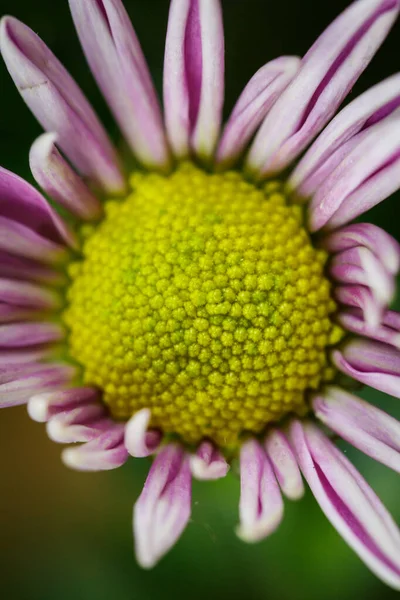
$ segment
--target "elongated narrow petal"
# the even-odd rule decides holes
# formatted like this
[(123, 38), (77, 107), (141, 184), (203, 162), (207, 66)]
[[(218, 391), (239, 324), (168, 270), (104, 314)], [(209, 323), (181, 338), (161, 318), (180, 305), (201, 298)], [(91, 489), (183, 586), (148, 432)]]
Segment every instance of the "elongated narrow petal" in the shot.
[(388, 345), (369, 340), (358, 339), (354, 339), (344, 345), (343, 349), (332, 351), (332, 360), (339, 370), (360, 382), (384, 392), (400, 398), (400, 352)]
[(44, 392), (48, 390), (55, 390), (63, 387), (71, 382), (76, 373), (76, 369), (70, 365), (60, 364), (55, 363), (49, 364), (36, 364), (32, 363), (29, 365), (25, 364), (18, 367), (13, 365), (12, 374), (7, 366), (6, 373), (2, 372), (0, 379), (0, 397), (0, 408), (9, 407), (26, 403), (32, 395)]
[(323, 394), (319, 394), (313, 399), (312, 404), (316, 416), (327, 426), (358, 449), (380, 462), (400, 473), (400, 422), (374, 406), (336, 387), (329, 387), (324, 390)]
[(294, 445), (301, 469), (315, 497), (326, 516), (345, 540), (372, 571), (386, 583), (396, 589), (400, 589), (400, 537), (399, 530), (388, 512), (370, 487), (353, 466), (331, 442), (312, 424), (303, 425), (299, 422), (294, 422), (291, 429), (291, 438)]
[(126, 426), (125, 431), (125, 445), (130, 455), (138, 458), (148, 456), (154, 453), (161, 442), (162, 434), (158, 431), (148, 429), (151, 416), (151, 410), (144, 408), (131, 417)]
[(193, 151), (202, 157), (208, 158), (213, 154), (218, 138), (222, 116), (222, 110), (224, 95), (224, 40), (222, 14), (219, 0), (172, 0), (170, 8), (165, 52), (164, 71), (164, 105), (166, 124), (169, 141), (176, 156), (183, 157)]
[(57, 133), (61, 149), (81, 173), (109, 192), (117, 192), (124, 189), (124, 182), (118, 166), (115, 152), (104, 130), (90, 105), (74, 81), (62, 65), (49, 49), (33, 31), (13, 17), (4, 17), (1, 22), (0, 31), (0, 48), (8, 70), (24, 100), (45, 130)]
[(46, 430), (50, 439), (58, 443), (67, 444), (81, 442), (88, 442), (98, 437), (100, 433), (109, 427), (112, 422), (106, 418), (106, 413), (104, 405), (99, 402), (77, 407), (69, 410), (65, 410), (56, 415), (52, 416), (47, 423)]
[(218, 163), (226, 167), (234, 163), (246, 147), (251, 138), (277, 99), (299, 70), (300, 58), (292, 56), (283, 56), (268, 63), (259, 69), (246, 85), (235, 106), (224, 129), (221, 140), (219, 144), (216, 158)]
[(62, 453), (62, 461), (70, 468), (81, 471), (96, 471), (111, 470), (119, 467), (126, 462), (128, 455), (123, 442), (124, 434), (124, 425), (111, 422), (109, 428), (105, 431), (99, 432), (98, 436), (91, 440), (81, 445), (66, 448)]
[(56, 293), (45, 288), (31, 283), (9, 279), (0, 278), (0, 302), (22, 306), (35, 307), (45, 309), (54, 309), (59, 307), (61, 302), (60, 298)]
[(11, 348), (16, 348), (59, 341), (65, 337), (65, 330), (59, 325), (55, 323), (45, 322), (30, 322), (26, 323), (21, 323), (4, 325), (0, 326), (0, 347)]
[[(316, 191), (309, 206), (309, 225), (312, 231), (316, 231), (324, 227), (328, 229), (336, 228), (345, 224), (370, 208), (386, 197), (381, 195), (382, 190), (390, 194), (400, 186), (400, 177), (396, 175), (400, 158), (400, 117), (397, 111), (387, 118), (363, 131), (347, 143), (351, 145), (339, 165), (333, 170)], [(339, 151), (346, 148), (345, 144)]]
[(77, 175), (57, 150), (56, 146), (57, 136), (52, 133), (45, 133), (38, 138), (31, 147), (29, 159), (32, 173), (36, 181), (49, 196), (67, 209), (73, 214), (85, 220), (91, 220), (99, 218), (102, 214), (102, 208), (100, 203), (86, 185), (79, 175)]
[(256, 440), (249, 440), (242, 445), (240, 455), (240, 467), (241, 489), (239, 508), (240, 523), (237, 529), (237, 534), (244, 542), (257, 542), (272, 533), (279, 525), (283, 516), (283, 502), (279, 486), (268, 458), (264, 450)]
[(296, 189), (298, 194), (307, 196), (314, 191), (314, 186), (310, 186), (307, 182), (313, 175), (331, 156), (335, 151), (358, 133), (389, 115), (400, 106), (400, 74), (396, 74), (371, 88), (347, 105), (327, 126), (307, 152), (294, 171), (289, 180), (289, 184), (292, 189)]
[(248, 163), (249, 169), (265, 176), (283, 169), (294, 160), (319, 132), (334, 114), (385, 38), (399, 12), (399, 0), (358, 0), (345, 10), (325, 31), (311, 48), (304, 58), (299, 73), (270, 111), (261, 127), (251, 148)]
[(10, 323), (14, 323), (27, 320), (33, 320), (38, 317), (38, 312), (41, 310), (36, 307), (23, 307), (16, 305), (5, 303), (0, 302), (0, 324)]
[(383, 313), (383, 308), (376, 298), (372, 295), (371, 290), (363, 285), (344, 285), (340, 286), (335, 286), (334, 294), (336, 299), (341, 303), (348, 306), (361, 309), (363, 314), (365, 323), (372, 328), (378, 327), (381, 321)]
[(182, 448), (174, 444), (170, 444), (162, 449), (155, 459), (145, 483), (144, 488), (134, 508), (134, 529), (136, 553), (139, 564), (145, 568), (151, 568), (176, 542), (187, 525), (191, 512), (191, 477), (188, 457)]
[(169, 163), (169, 155), (163, 127), (161, 112), (151, 78), (140, 45), (128, 16), (120, 0), (69, 0), (70, 7), (79, 38), (93, 74), (126, 138), (139, 160), (150, 167), (166, 167)]
[(72, 410), (80, 406), (85, 406), (93, 404), (96, 400), (100, 404), (99, 392), (96, 389), (88, 387), (79, 387), (33, 395), (28, 402), (27, 408), (29, 416), (35, 421), (40, 422), (46, 422), (52, 417), (66, 411)]
[(337, 322), (346, 330), (361, 336), (365, 337), (388, 344), (400, 349), (400, 331), (384, 324), (372, 325), (367, 322), (363, 316), (361, 311), (357, 309), (349, 309), (345, 311), (340, 311), (337, 315)]
[(283, 493), (290, 499), (296, 500), (302, 497), (304, 493), (304, 487), (297, 461), (289, 442), (285, 435), (280, 431), (272, 428), (268, 433), (265, 440), (265, 448), (268, 456), (271, 462), (277, 479)]
[[(65, 243), (73, 247), (76, 247), (76, 237), (63, 220), (52, 208), (41, 194), (27, 182), (12, 172), (0, 167), (0, 213), (2, 232), (0, 236), (2, 248), (8, 250), (7, 244), (3, 240), (6, 236), (6, 225), (12, 226), (15, 222), (14, 229), (18, 225), (22, 226), (24, 231), (28, 229), (32, 230), (30, 237), (26, 231), (28, 242), (32, 237), (32, 245), (35, 238), (39, 246), (41, 238), (43, 242), (43, 254), (48, 249), (50, 258), (48, 262), (64, 256), (61, 244)], [(34, 253), (31, 258), (39, 258)], [(8, 246), (12, 248), (12, 243), (8, 242)], [(21, 233), (21, 237), (25, 236)]]
[(323, 237), (321, 243), (324, 248), (331, 252), (338, 252), (362, 246), (367, 248), (378, 257), (385, 268), (392, 274), (397, 274), (400, 266), (400, 248), (399, 244), (394, 238), (381, 228), (369, 223), (356, 223), (344, 227)]
[(229, 466), (222, 454), (219, 451), (210, 441), (205, 441), (200, 444), (195, 454), (190, 457), (190, 464), (193, 477), (200, 480), (213, 480), (225, 477), (229, 469)]
[[(25, 257), (16, 256), (6, 251), (1, 249), (1, 245), (7, 245), (7, 243), (3, 244), (4, 240), (11, 236), (7, 232), (7, 227), (3, 228), (4, 221), (0, 216), (0, 276), (7, 278), (44, 283), (50, 286), (58, 286), (66, 283), (66, 277), (56, 269)], [(54, 256), (59, 257), (57, 250)], [(64, 257), (66, 256), (61, 249)], [(2, 233), (6, 236), (4, 239)], [(43, 256), (47, 256), (45, 252)], [(31, 231), (25, 228), (26, 231)]]

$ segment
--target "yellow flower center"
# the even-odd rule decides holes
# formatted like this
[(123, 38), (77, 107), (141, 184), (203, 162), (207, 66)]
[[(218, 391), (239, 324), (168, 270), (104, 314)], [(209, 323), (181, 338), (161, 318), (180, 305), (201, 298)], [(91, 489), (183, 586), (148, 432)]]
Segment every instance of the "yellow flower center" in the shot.
[(126, 419), (143, 407), (151, 408), (152, 424), (167, 433), (177, 434), (186, 442), (194, 444), (206, 436), (224, 448), (235, 445), (243, 432), (261, 432), (268, 423), (278, 421), (290, 413), (304, 414), (308, 410), (307, 393), (332, 377), (334, 373), (328, 362), (327, 348), (342, 336), (330, 318), (336, 307), (330, 295), (330, 284), (324, 275), (325, 253), (314, 248), (304, 226), (302, 208), (288, 205), (278, 182), (271, 182), (261, 189), (245, 181), (239, 173), (209, 174), (190, 164), (182, 164), (172, 175), (136, 174), (132, 177), (132, 192), (125, 200), (106, 202), (106, 217), (99, 225), (83, 229), (82, 260), (69, 266), (70, 283), (64, 320), (69, 328), (69, 353), (82, 367), (83, 382), (100, 388), (111, 415), (118, 419)]

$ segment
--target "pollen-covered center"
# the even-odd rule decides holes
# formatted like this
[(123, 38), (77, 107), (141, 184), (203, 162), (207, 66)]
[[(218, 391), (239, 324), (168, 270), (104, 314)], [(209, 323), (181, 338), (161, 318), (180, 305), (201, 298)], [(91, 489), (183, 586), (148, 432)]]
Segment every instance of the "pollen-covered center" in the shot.
[(235, 445), (242, 432), (261, 432), (268, 423), (279, 420), (289, 413), (304, 414), (307, 410), (306, 392), (333, 376), (327, 357), (327, 346), (337, 341), (338, 332), (329, 317), (336, 307), (330, 295), (330, 285), (323, 272), (326, 255), (313, 247), (302, 221), (301, 208), (287, 205), (277, 182), (260, 189), (244, 181), (239, 173), (209, 174), (189, 164), (185, 164), (168, 177), (155, 174), (133, 175), (132, 192), (125, 200), (107, 202), (105, 219), (98, 226), (84, 230), (82, 260), (70, 265), (71, 282), (68, 291), (68, 305), (63, 317), (69, 328), (69, 354), (81, 365), (84, 383), (99, 387), (113, 417), (124, 420), (143, 407), (151, 408), (152, 424), (192, 444), (207, 436), (223, 447)]

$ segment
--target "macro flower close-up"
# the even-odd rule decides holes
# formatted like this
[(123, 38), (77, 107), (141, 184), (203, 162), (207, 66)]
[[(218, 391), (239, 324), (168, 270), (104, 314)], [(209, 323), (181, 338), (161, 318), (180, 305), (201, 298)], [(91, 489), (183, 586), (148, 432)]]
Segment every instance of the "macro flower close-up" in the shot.
[(245, 543), (260, 542), (279, 529), (287, 505), (310, 490), (324, 515), (366, 566), (387, 585), (400, 591), (400, 530), (383, 503), (341, 448), (342, 440), (393, 471), (400, 473), (400, 423), (377, 403), (359, 397), (365, 386), (400, 399), (400, 314), (393, 309), (400, 266), (400, 245), (394, 236), (362, 216), (400, 189), (400, 73), (393, 74), (357, 95), (351, 91), (394, 25), (400, 11), (400, 0), (355, 0), (328, 26), (304, 56), (274, 56), (253, 74), (224, 120), (225, 72), (223, 5), (219, 0), (170, 0), (160, 98), (138, 39), (122, 0), (69, 0), (69, 9), (86, 60), (124, 141), (116, 143), (71, 75), (36, 32), (12, 15), (1, 18), (0, 53), (19, 93), (44, 131), (29, 147), (29, 165), (35, 184), (0, 166), (0, 407), (26, 406), (30, 419), (44, 424), (50, 440), (64, 445), (60, 456), (67, 467), (81, 471), (108, 471), (123, 466), (131, 457), (146, 459), (150, 470), (133, 510), (133, 532), (136, 560), (145, 569), (153, 568), (178, 541), (191, 519), (193, 479), (208, 482), (226, 477), (238, 480), (236, 535)]

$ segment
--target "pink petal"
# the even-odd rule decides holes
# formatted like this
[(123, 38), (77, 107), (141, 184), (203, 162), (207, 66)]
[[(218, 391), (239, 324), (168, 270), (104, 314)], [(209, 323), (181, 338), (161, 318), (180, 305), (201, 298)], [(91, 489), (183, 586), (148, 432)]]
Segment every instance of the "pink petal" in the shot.
[(334, 114), (387, 35), (399, 11), (399, 0), (360, 0), (349, 6), (324, 32), (304, 57), (299, 73), (287, 88), (271, 110), (260, 129), (252, 146), (248, 160), (248, 168), (265, 176), (281, 170), (291, 163), (322, 129)]
[[(0, 216), (0, 276), (8, 278), (11, 277), (15, 279), (30, 280), (37, 282), (45, 283), (49, 285), (56, 285), (65, 284), (66, 280), (64, 275), (56, 270), (30, 259), (12, 255), (6, 251), (1, 250), (1, 246), (3, 241), (2, 234), (8, 237), (7, 228), (3, 229), (1, 224), (2, 220)], [(47, 256), (46, 251), (43, 256)]]
[[(396, 175), (396, 164), (398, 169), (400, 157), (400, 119), (397, 111), (391, 115), (358, 134), (338, 150), (343, 153), (342, 160), (318, 188), (309, 207), (309, 226), (313, 232), (325, 227), (332, 229), (345, 224), (370, 208), (386, 197), (381, 195), (382, 190), (390, 194), (400, 186), (400, 177)], [(394, 178), (389, 178), (392, 173)]]
[(257, 542), (272, 533), (279, 525), (283, 516), (283, 500), (271, 465), (261, 445), (254, 439), (246, 442), (242, 445), (240, 453), (240, 467), (241, 487), (240, 502), (239, 506), (240, 524), (237, 529), (237, 535), (245, 542)]
[(88, 387), (80, 387), (43, 393), (34, 395), (29, 399), (27, 407), (29, 416), (35, 421), (40, 422), (46, 422), (52, 417), (66, 411), (72, 410), (77, 407), (91, 405), (96, 401), (100, 403), (99, 393), (96, 389)]
[(44, 133), (34, 143), (31, 148), (29, 157), (32, 174), (37, 182), (51, 198), (80, 218), (86, 220), (96, 220), (102, 215), (102, 206), (83, 181), (73, 170), (58, 151), (55, 145), (57, 138), (56, 134), (50, 133)]
[(182, 448), (173, 443), (164, 447), (156, 457), (151, 468), (142, 492), (134, 507), (134, 529), (137, 560), (142, 567), (151, 568), (176, 542), (187, 525), (191, 512), (191, 477), (188, 457)]
[(209, 441), (203, 441), (197, 449), (196, 453), (190, 456), (190, 466), (193, 477), (199, 480), (213, 480), (225, 477), (229, 469), (229, 466), (225, 459), (218, 449)]
[(52, 441), (63, 444), (67, 444), (81, 442), (88, 442), (98, 437), (100, 433), (109, 428), (112, 421), (106, 418), (106, 413), (104, 405), (100, 402), (93, 403), (65, 410), (53, 416), (48, 420), (46, 428), (48, 436)]
[(397, 526), (379, 499), (354, 467), (314, 425), (310, 424), (303, 425), (299, 422), (293, 422), (291, 429), (291, 437), (303, 473), (322, 510), (343, 538), (374, 573), (386, 583), (396, 589), (400, 589), (400, 535)]
[(55, 342), (65, 337), (65, 331), (61, 326), (55, 323), (39, 322), (28, 322), (26, 323), (9, 324), (0, 326), (0, 347), (12, 348), (25, 347), (40, 344)]
[(124, 425), (110, 422), (108, 430), (99, 432), (97, 437), (81, 445), (67, 448), (62, 452), (62, 461), (70, 468), (81, 471), (96, 471), (111, 470), (119, 467), (126, 462), (128, 455), (123, 442), (124, 434)]
[(304, 493), (304, 487), (297, 461), (289, 442), (286, 437), (281, 431), (271, 428), (268, 433), (265, 439), (265, 448), (274, 470), (275, 475), (283, 493), (292, 500), (296, 500), (302, 497)]
[(372, 325), (365, 321), (361, 312), (357, 309), (350, 309), (346, 311), (342, 311), (337, 314), (337, 321), (346, 330), (359, 335), (394, 346), (400, 350), (400, 330), (392, 328), (383, 324)]
[(192, 150), (201, 157), (208, 158), (212, 156), (217, 142), (221, 123), (224, 94), (224, 39), (221, 7), (219, 0), (171, 0), (165, 51), (164, 72), (164, 105), (166, 125), (169, 140), (174, 153), (179, 157), (185, 157)]
[(61, 149), (81, 173), (109, 192), (118, 192), (124, 189), (124, 182), (118, 166), (116, 154), (103, 128), (90, 105), (74, 81), (59, 61), (36, 34), (24, 24), (12, 17), (4, 17), (1, 22), (0, 35), (0, 49), (8, 70), (24, 100), (45, 130), (57, 133)]
[(34, 307), (44, 309), (54, 309), (60, 307), (61, 300), (58, 294), (43, 287), (31, 283), (9, 279), (0, 278), (0, 302), (23, 306)]
[(314, 190), (307, 181), (313, 176), (332, 155), (335, 151), (358, 133), (384, 118), (400, 106), (400, 74), (396, 74), (381, 82), (363, 93), (344, 108), (327, 126), (310, 148), (294, 171), (289, 180), (289, 185), (301, 195), (308, 195)]
[(327, 387), (322, 394), (313, 398), (312, 405), (316, 416), (327, 426), (351, 444), (375, 460), (380, 462), (400, 473), (400, 422), (374, 406), (336, 387)]
[(277, 99), (298, 72), (300, 64), (300, 58), (292, 56), (284, 56), (269, 62), (258, 70), (248, 83), (239, 98), (224, 129), (217, 153), (217, 163), (227, 167), (233, 164), (246, 147), (251, 138)]
[(151, 410), (144, 408), (133, 415), (126, 425), (125, 432), (125, 447), (130, 455), (137, 458), (151, 455), (155, 452), (161, 441), (162, 436), (160, 432), (155, 430), (148, 430), (148, 426), (151, 418)]
[(344, 227), (323, 237), (321, 244), (324, 248), (331, 252), (337, 252), (362, 246), (368, 248), (371, 252), (377, 256), (385, 268), (392, 274), (397, 274), (400, 266), (400, 247), (398, 242), (384, 230), (377, 226), (369, 223), (356, 223)]
[(331, 356), (333, 362), (340, 371), (362, 383), (389, 394), (400, 398), (400, 355), (399, 351), (385, 344), (364, 339), (353, 339), (349, 342), (347, 342), (341, 350), (334, 350)]
[(128, 16), (120, 0), (68, 0), (80, 41), (93, 74), (126, 138), (139, 160), (150, 167), (166, 167), (169, 163), (169, 154), (165, 137), (159, 104), (150, 75), (140, 45)]
[(356, 307), (361, 309), (363, 314), (364, 320), (367, 325), (372, 328), (378, 327), (381, 321), (384, 307), (375, 299), (369, 288), (362, 285), (345, 285), (341, 286), (335, 286), (334, 293), (336, 298), (339, 302), (352, 307)]

